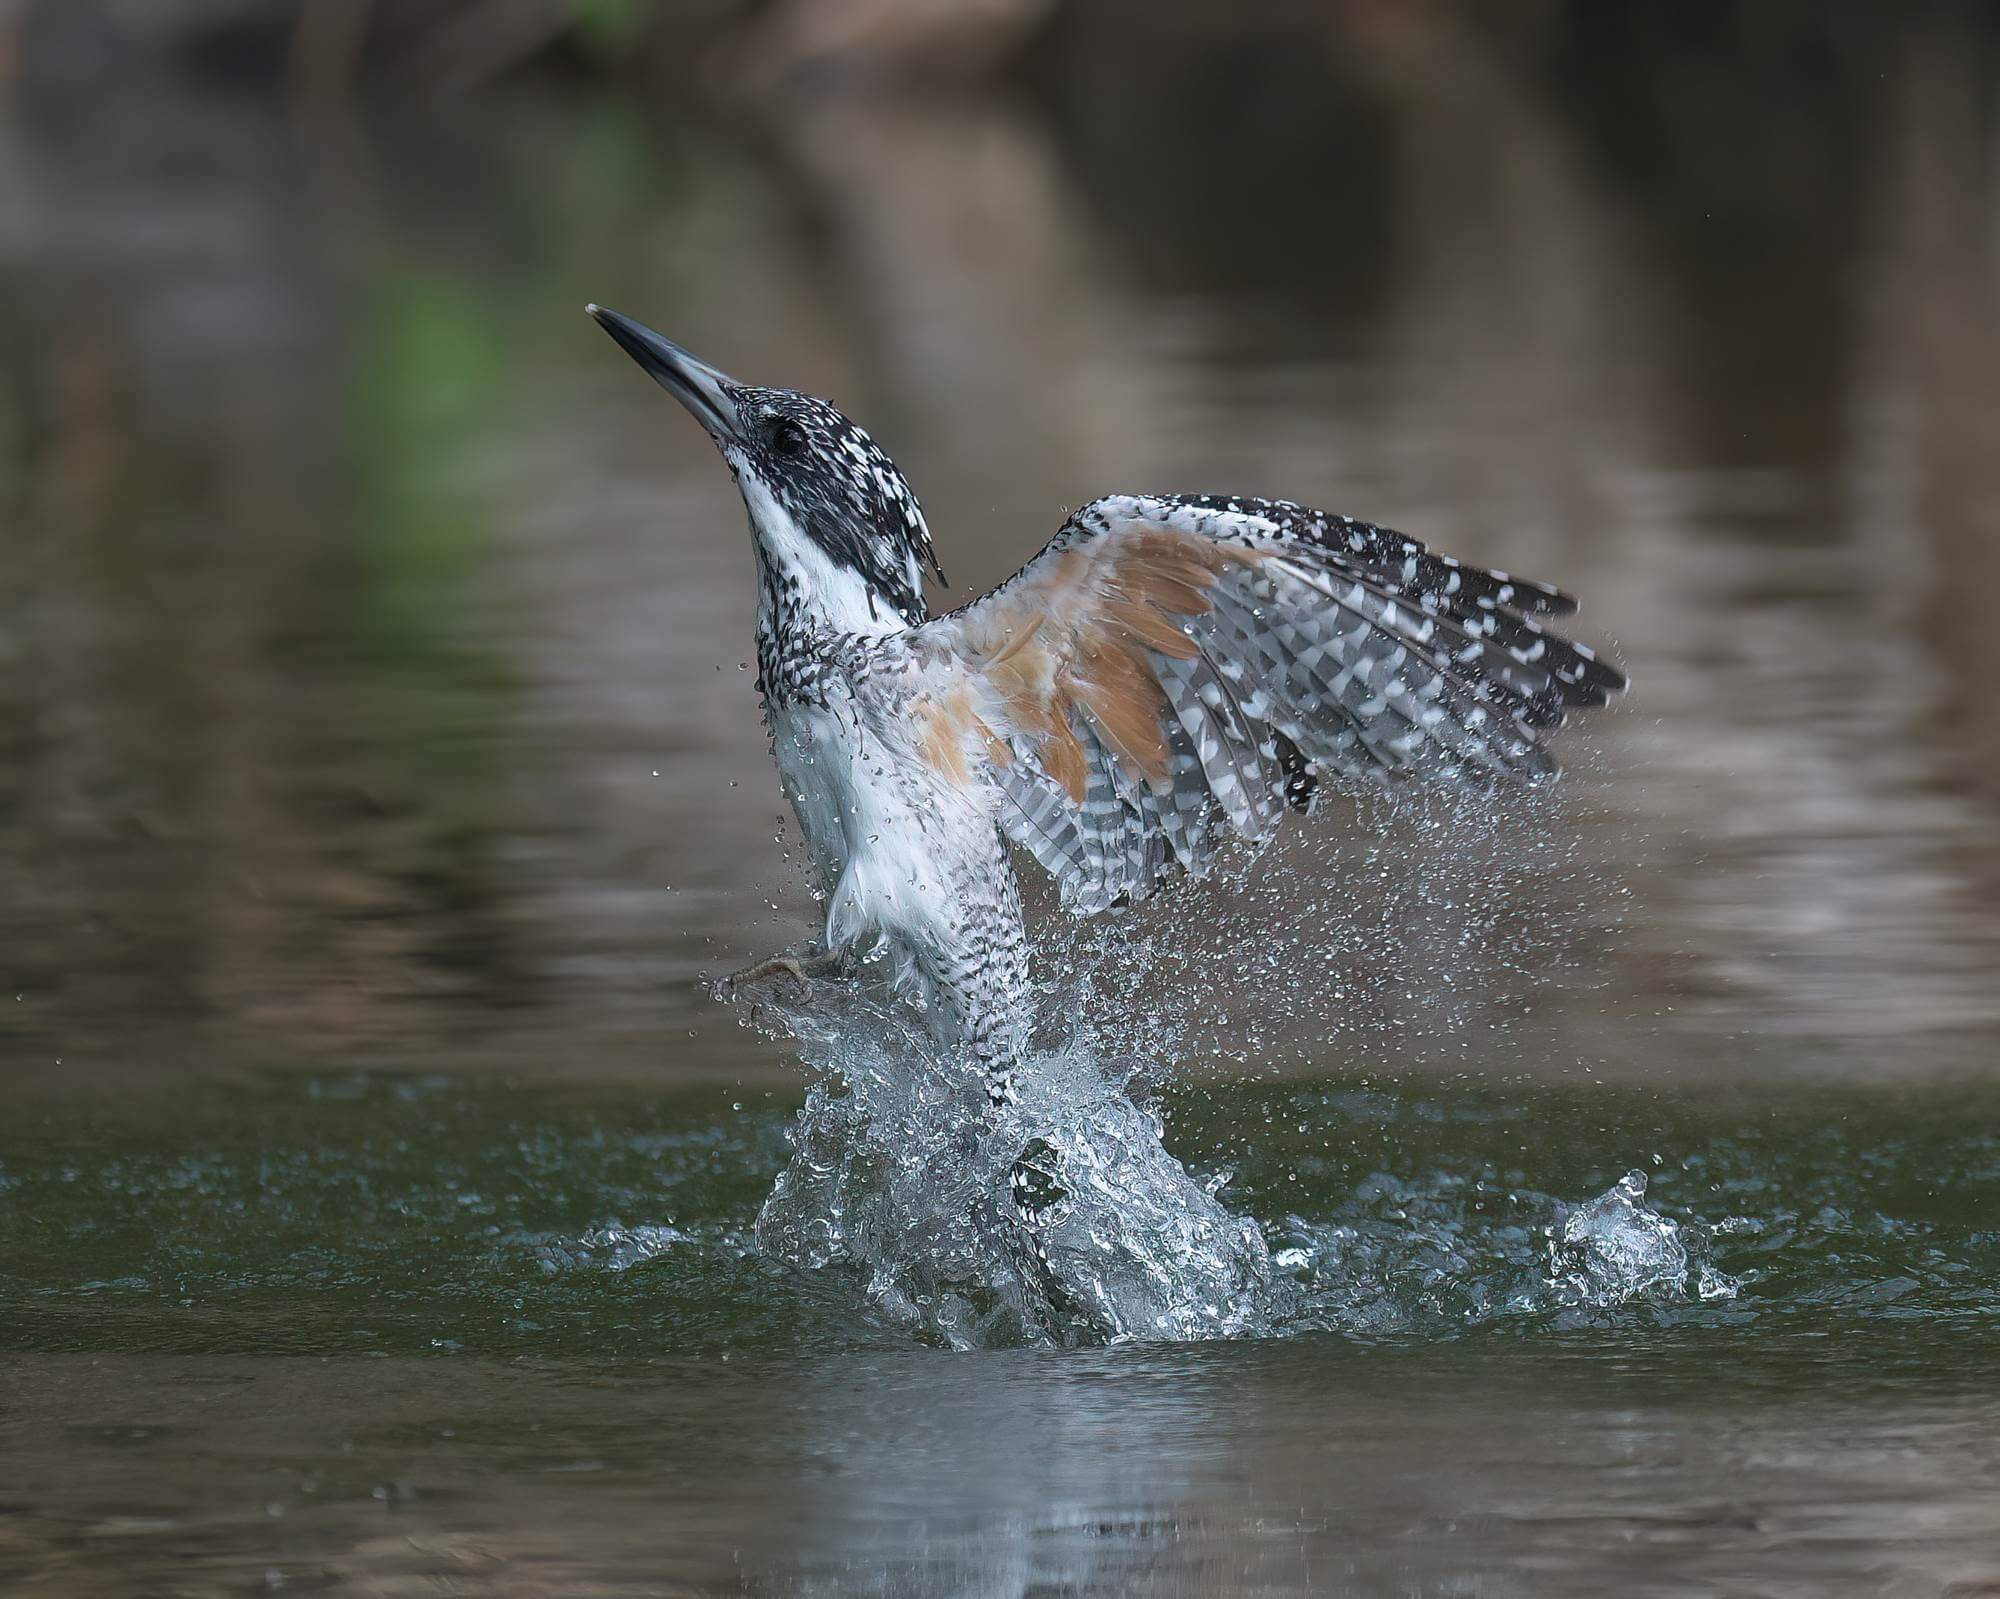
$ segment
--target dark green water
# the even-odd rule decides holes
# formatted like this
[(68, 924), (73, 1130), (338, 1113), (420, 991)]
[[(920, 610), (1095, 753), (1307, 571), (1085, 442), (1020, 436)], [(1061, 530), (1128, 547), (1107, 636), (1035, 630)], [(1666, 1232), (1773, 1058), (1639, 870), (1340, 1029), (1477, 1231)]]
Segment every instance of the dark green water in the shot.
[[(1330, 1251), (1292, 1336), (1241, 1343), (1070, 1351), (926, 1352), (869, 1308), (857, 1279), (781, 1272), (747, 1252), (750, 1223), (784, 1156), (790, 1096), (721, 1089), (567, 1091), (459, 1077), (339, 1074), (248, 1078), (187, 1101), (132, 1096), (39, 1105), (0, 1134), (0, 1502), (13, 1504), (0, 1569), (13, 1582), (67, 1592), (399, 1589), (415, 1582), (629, 1593), (735, 1586), (931, 1593), (1048, 1586), (1113, 1591), (1452, 1591), (1498, 1570), (1540, 1571), (1532, 1591), (1602, 1591), (1643, 1551), (1655, 1590), (1840, 1588), (1857, 1567), (1912, 1574), (1907, 1592), (1985, 1567), (2000, 1528), (2000, 1401), (1990, 1376), (2000, 1302), (2000, 1154), (1990, 1093), (1826, 1094), (1809, 1107), (1753, 1094), (1706, 1100), (1619, 1089), (1390, 1088), (1339, 1081), (1194, 1092), (1172, 1102), (1172, 1142), (1190, 1161), (1240, 1156), (1234, 1194), (1274, 1235)], [(1506, 1306), (1545, 1273), (1556, 1196), (1589, 1197), (1638, 1159), (1662, 1214), (1717, 1228), (1707, 1250), (1743, 1286), (1723, 1301), (1658, 1290), (1611, 1309)]]
[[(730, 1355), (753, 1360), (907, 1346), (908, 1336), (870, 1311), (860, 1280), (783, 1270), (758, 1260), (750, 1230), (786, 1155), (795, 1101), (780, 1093), (717, 1089), (583, 1094), (438, 1076), (256, 1077), (188, 1104), (59, 1103), (17, 1118), (0, 1139), (0, 1271), (9, 1347), (78, 1353), (664, 1358)], [(1331, 1082), (1181, 1092), (1167, 1101), (1171, 1145), (1197, 1169), (1231, 1166), (1230, 1197), (1274, 1238), (1328, 1255), (1291, 1331), (1323, 1330), (1362, 1342), (1538, 1338), (1606, 1350), (1631, 1337), (1652, 1359), (1701, 1358), (1710, 1337), (1815, 1338), (1866, 1368), (1901, 1343), (1900, 1372), (1985, 1350), (2000, 1316), (2000, 1107), (1990, 1091), (1819, 1095), (1810, 1107), (1739, 1095), (1713, 1105), (1628, 1090), (1495, 1089), (1478, 1081), (1425, 1090)], [(1648, 1172), (1650, 1205), (1704, 1236), (1703, 1256), (1743, 1284), (1725, 1299), (1659, 1292), (1613, 1309), (1508, 1304), (1510, 1293), (1544, 1275), (1557, 1205), (1595, 1196), (1635, 1163)]]
[[(723, 1354), (757, 1357), (901, 1345), (907, 1337), (870, 1314), (860, 1283), (785, 1272), (757, 1261), (750, 1228), (784, 1160), (795, 1101), (774, 1092), (568, 1093), (433, 1076), (257, 1078), (189, 1105), (62, 1105), (18, 1118), (0, 1141), (0, 1273), (12, 1346), (89, 1353), (674, 1357)], [(1289, 1235), (1334, 1249), (1337, 1266), (1301, 1320), (1364, 1338), (1600, 1336), (1650, 1329), (1812, 1331), (1834, 1341), (1900, 1327), (1915, 1361), (1992, 1337), (2000, 1299), (2000, 1108), (1991, 1091), (1820, 1095), (1810, 1107), (1737, 1096), (1713, 1106), (1627, 1090), (1366, 1087), (1335, 1082), (1183, 1092), (1167, 1103), (1172, 1146), (1196, 1168), (1231, 1165), (1230, 1197), (1282, 1244)], [(1508, 1288), (1544, 1269), (1555, 1206), (1598, 1194), (1635, 1162), (1648, 1172), (1653, 1207), (1716, 1234), (1704, 1253), (1745, 1286), (1713, 1304), (1665, 1293), (1616, 1310), (1505, 1309)]]

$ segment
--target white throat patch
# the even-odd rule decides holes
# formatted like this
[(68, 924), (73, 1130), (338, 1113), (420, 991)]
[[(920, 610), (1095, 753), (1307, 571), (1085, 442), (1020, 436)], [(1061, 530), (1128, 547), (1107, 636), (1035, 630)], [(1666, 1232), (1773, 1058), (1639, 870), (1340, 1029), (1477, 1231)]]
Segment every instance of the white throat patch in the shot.
[(731, 462), (748, 511), (752, 532), (763, 556), (778, 577), (796, 580), (795, 601), (835, 630), (853, 634), (876, 635), (901, 631), (910, 625), (891, 602), (873, 591), (861, 573), (833, 561), (822, 547), (808, 535), (757, 474), (732, 457)]

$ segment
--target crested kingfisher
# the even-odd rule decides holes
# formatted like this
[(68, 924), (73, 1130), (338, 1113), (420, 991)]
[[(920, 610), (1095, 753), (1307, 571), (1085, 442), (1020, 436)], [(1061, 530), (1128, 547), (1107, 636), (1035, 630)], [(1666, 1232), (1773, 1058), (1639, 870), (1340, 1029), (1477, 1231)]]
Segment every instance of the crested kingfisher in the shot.
[(822, 937), (731, 978), (731, 989), (880, 961), (895, 992), (923, 1010), (934, 1037), (964, 1051), (994, 1103), (1009, 1103), (1033, 1014), (1027, 944), (1010, 843), (1028, 852), (1055, 878), (1063, 905), (1077, 915), (1147, 898), (1178, 876), (1201, 876), (1230, 838), (1261, 844), (1329, 778), (1477, 783), (1554, 774), (1546, 740), (1572, 707), (1600, 706), (1626, 685), (1621, 672), (1544, 624), (1575, 609), (1562, 590), (1439, 555), (1394, 530), (1281, 500), (1199, 495), (1107, 495), (1073, 513), (1039, 555), (993, 591), (941, 617), (926, 608), (925, 574), (944, 582), (921, 509), (901, 471), (869, 435), (826, 402), (799, 392), (740, 384), (632, 318), (592, 305), (588, 313), (708, 431), (746, 504), (758, 575), (757, 678), (774, 757), (827, 905)]

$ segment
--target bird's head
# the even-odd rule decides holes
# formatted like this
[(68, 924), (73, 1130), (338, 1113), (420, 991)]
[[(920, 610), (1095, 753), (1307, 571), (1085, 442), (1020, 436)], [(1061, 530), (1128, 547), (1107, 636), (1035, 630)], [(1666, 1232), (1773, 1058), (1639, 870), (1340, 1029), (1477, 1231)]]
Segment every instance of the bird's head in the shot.
[(927, 615), (922, 590), (925, 569), (943, 581), (919, 504), (899, 469), (867, 433), (826, 402), (801, 392), (741, 385), (642, 324), (592, 304), (589, 313), (652, 378), (682, 403), (714, 440), (735, 477), (747, 507), (768, 597), (791, 600), (854, 632), (916, 624)]

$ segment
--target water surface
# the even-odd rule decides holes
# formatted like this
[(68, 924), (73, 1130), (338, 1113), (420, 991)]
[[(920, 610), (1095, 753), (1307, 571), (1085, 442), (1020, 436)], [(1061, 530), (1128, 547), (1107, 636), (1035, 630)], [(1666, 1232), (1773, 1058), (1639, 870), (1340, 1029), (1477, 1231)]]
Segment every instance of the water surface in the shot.
[[(1970, 1127), (1964, 1097), (1839, 1095), (1810, 1111), (1596, 1088), (1400, 1090), (1337, 1080), (1170, 1099), (1171, 1141), (1195, 1164), (1262, 1125), (1229, 1193), (1299, 1259), (1293, 1323), (1263, 1341), (957, 1354), (917, 1347), (846, 1272), (788, 1273), (750, 1249), (755, 1211), (786, 1153), (787, 1097), (532, 1088), (431, 1077), (282, 1075), (238, 1084), (227, 1106), (60, 1105), (20, 1121), (0, 1141), (0, 1282), (9, 1303), (0, 1494), (14, 1509), (0, 1556), (12, 1580), (67, 1592), (315, 1586), (370, 1591), (423, 1579), (627, 1593), (707, 1587), (912, 1592), (1157, 1587), (1166, 1592), (1602, 1591), (1642, 1552), (1658, 1592), (1738, 1584), (1757, 1592), (1822, 1593), (1866, 1571), (1893, 1591), (1930, 1592), (1991, 1573), (2000, 1477), (1990, 1353), (2000, 1298), (2000, 1140)], [(1704, 1299), (1693, 1276), (1631, 1296), (1579, 1294), (1549, 1254), (1562, 1194), (1595, 1193), (1643, 1149), (1651, 1201), (1733, 1286)], [(1969, 1105), (1991, 1127), (1990, 1091)]]

